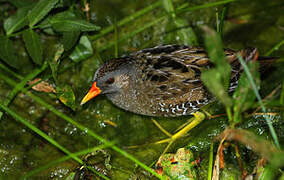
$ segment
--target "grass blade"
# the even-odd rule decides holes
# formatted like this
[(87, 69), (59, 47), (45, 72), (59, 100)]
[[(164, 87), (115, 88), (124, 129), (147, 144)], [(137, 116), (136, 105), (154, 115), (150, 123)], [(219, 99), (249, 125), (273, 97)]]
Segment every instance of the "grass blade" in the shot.
[[(20, 83), (18, 83), (8, 95), (4, 102), (3, 101), (3, 105), (8, 106), (14, 98), (21, 90), (27, 83), (29, 81), (33, 79), (39, 74), (44, 71), (47, 67), (47, 66), (46, 62), (41, 68), (37, 69), (36, 69), (31, 73), (24, 78)], [(1, 119), (3, 114), (4, 113), (0, 112), (0, 121)]]
[(144, 26), (130, 33), (125, 36), (124, 36), (117, 41), (117, 42), (114, 40), (110, 42), (106, 45), (104, 47), (100, 48), (100, 52), (104, 51), (113, 46), (115, 46), (116, 43), (123, 41), (132, 37), (148, 28), (149, 28), (157, 24), (162, 21), (165, 17), (160, 17), (149, 23), (144, 25)]
[[(104, 144), (111, 147), (111, 148), (125, 157), (129, 159), (143, 168), (147, 171), (151, 173), (155, 176), (160, 179), (162, 179), (163, 178), (152, 169), (140, 161), (130, 154), (124, 151), (118, 147), (114, 145), (110, 142), (98, 135), (94, 132), (86, 127), (82, 125), (63, 113), (59, 111), (54, 107), (51, 105), (47, 103), (39, 97), (38, 97), (30, 92), (25, 88), (24, 88), (20, 90), (41, 105), (48, 109), (55, 114), (61, 118), (77, 127), (79, 129), (85, 132), (92, 137), (98, 140)], [(16, 86), (17, 83), (8, 77), (0, 73), (0, 78), (7, 82), (8, 84), (12, 86)]]
[(222, 39), (223, 33), (223, 29), (225, 17), (227, 13), (227, 9), (228, 9), (226, 5), (225, 7), (223, 7), (220, 19), (219, 19), (218, 15), (218, 11), (216, 15), (217, 16), (216, 20), (217, 18), (217, 24), (216, 22), (217, 26), (217, 31)]
[(187, 8), (184, 8), (176, 11), (177, 14), (189, 11), (193, 11), (201, 9), (210, 8), (208, 7), (213, 7), (221, 5), (230, 3), (235, 1), (237, 0), (224, 0), (215, 2), (209, 3), (207, 3), (200, 5), (195, 6)]
[[(243, 67), (249, 81), (257, 98), (263, 112), (265, 113), (267, 112), (265, 107), (263, 103), (259, 93), (257, 87), (249, 70), (245, 62), (242, 57), (238, 54), (238, 58), (240, 62)], [(275, 144), (278, 148), (280, 148), (279, 141), (273, 126), (271, 120), (268, 116), (269, 115), (264, 115), (266, 122), (269, 128), (270, 132)]]
[(5, 64), (0, 63), (0, 68), (1, 68), (12, 75), (16, 78), (20, 80), (24, 79), (23, 78), (23, 77), (10, 69), (4, 65)]
[[(132, 21), (133, 21), (139, 17), (161, 6), (161, 1), (158, 1), (139, 11), (117, 22), (116, 27), (117, 25), (117, 29), (118, 28)], [(94, 41), (113, 31), (114, 31), (115, 25), (112, 25), (100, 31), (100, 33), (93, 36), (90, 36), (90, 40), (93, 41)]]
[[(242, 118), (241, 114), (250, 108), (255, 104), (256, 97), (255, 94), (245, 73), (242, 73), (238, 81), (238, 86), (235, 90), (232, 97), (233, 97), (233, 102), (234, 119), (233, 117), (234, 123), (238, 123), (241, 122)], [(258, 67), (259, 67), (257, 63), (250, 61), (245, 65), (247, 65), (254, 79), (254, 81), (257, 87), (261, 86), (260, 85), (260, 75)]]
[[(28, 122), (27, 120), (20, 116), (16, 113), (7, 107), (0, 103), (0, 108), (6, 112), (14, 118), (39, 135), (49, 142), (49, 143), (53, 145), (62, 151), (67, 154), (75, 160), (81, 164), (84, 164), (84, 162), (72, 153), (62, 146), (57, 142), (51, 138), (42, 131), (33, 125)], [(93, 170), (92, 171), (97, 174), (101, 177), (108, 180), (110, 178), (108, 178), (102, 174)]]
[(75, 160), (81, 163), (83, 162), (79, 159), (79, 158), (75, 156), (65, 148), (62, 146), (57, 142), (51, 138), (42, 131), (33, 125), (31, 124), (25, 119), (20, 116), (15, 112), (10, 109), (6, 106), (0, 103), (0, 108), (6, 112), (10, 115), (15, 119), (23, 124), (34, 132), (41, 136), (42, 137), (50, 143), (62, 151), (67, 154)]
[(279, 49), (283, 44), (284, 46), (284, 40), (281, 41), (277, 44), (265, 54), (265, 56), (269, 56), (270, 55), (275, 51)]

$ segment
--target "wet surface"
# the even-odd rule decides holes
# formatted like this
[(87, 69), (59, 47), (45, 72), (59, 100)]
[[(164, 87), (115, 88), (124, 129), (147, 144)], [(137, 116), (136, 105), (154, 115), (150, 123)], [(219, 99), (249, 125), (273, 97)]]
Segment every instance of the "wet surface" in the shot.
[[(81, 107), (79, 103), (90, 86), (93, 75), (100, 63), (100, 58), (104, 61), (114, 56), (114, 46), (99, 53), (100, 57), (95, 55), (58, 76), (59, 83), (70, 85), (74, 91), (78, 107), (75, 112), (65, 106), (53, 97), (48, 96), (44, 93), (33, 92), (60, 111), (66, 114), (76, 121), (82, 124), (110, 141), (114, 141), (116, 145), (122, 148), (147, 165), (157, 161), (167, 144), (140, 146), (160, 140), (167, 137), (151, 122), (151, 117), (147, 117), (133, 114), (120, 109), (111, 104), (103, 95)], [(281, 8), (275, 7), (275, 4), (281, 4), (280, 0), (270, 2), (264, 1), (243, 1), (231, 4), (228, 9), (227, 21), (225, 21), (223, 41), (225, 47), (237, 49), (249, 46), (258, 48), (261, 55), (268, 51), (284, 37), (284, 18)], [(0, 121), (0, 175), (11, 177), (19, 177), (28, 172), (63, 156), (64, 154), (30, 130), (6, 114)], [(19, 93), (10, 106), (13, 110), (43, 131), (70, 151), (75, 152), (101, 144), (74, 126), (61, 119), (43, 107), (39, 105), (23, 93)], [(206, 177), (208, 164), (209, 148), (213, 138), (225, 129), (229, 123), (225, 116), (213, 119), (207, 119), (194, 129), (185, 137), (179, 140), (170, 148), (169, 152), (174, 152), (181, 147), (189, 147), (194, 150), (195, 157), (201, 156), (200, 177)], [(120, 55), (136, 50), (161, 44), (172, 43), (182, 43), (169, 24), (170, 20), (166, 18), (158, 24), (126, 40), (119, 42), (118, 50)], [(137, 11), (151, 4), (151, 1), (137, 1), (110, 1), (103, 3), (92, 1), (91, 6), (92, 11), (91, 16), (92, 21), (104, 28)], [(197, 35), (199, 42), (203, 45), (202, 30), (197, 26), (202, 24), (215, 27), (216, 19), (216, 7), (184, 13), (177, 16), (188, 21)], [(127, 179), (135, 170), (135, 163), (110, 150), (112, 168), (110, 172), (111, 179)], [(268, 74), (264, 75), (261, 87), (261, 95), (264, 97), (280, 84), (284, 76), (284, 63), (277, 63)], [(161, 7), (118, 29), (119, 34), (118, 39), (123, 37), (166, 13)], [(257, 115), (248, 118), (244, 118), (239, 127), (249, 130), (267, 139), (271, 139), (268, 127), (263, 116)], [(59, 179), (65, 177), (79, 165), (74, 161), (66, 161), (35, 175), (34, 179), (41, 177)], [(280, 113), (272, 120), (281, 145), (284, 143), (283, 107), (275, 108), (272, 104), (269, 110)], [(190, 116), (179, 118), (155, 118), (167, 131), (172, 132), (185, 122)], [(113, 32), (91, 43), (96, 52), (115, 39)], [(215, 102), (206, 110), (213, 114), (219, 114), (226, 112), (220, 103)], [(0, 80), (0, 99), (2, 102), (12, 88)], [(243, 156), (249, 161), (253, 162), (247, 166), (254, 166), (255, 158), (249, 158), (251, 151), (246, 151)], [(284, 57), (284, 47), (282, 47), (271, 55)], [(27, 68), (17, 72), (25, 77), (31, 66), (25, 61)], [(70, 63), (70, 58), (62, 61), (62, 68)], [(138, 148), (132, 149), (126, 148), (138, 144)], [(278, 92), (273, 100), (279, 99)], [(197, 4), (198, 0), (189, 4)], [(183, 2), (178, 1), (177, 6)], [(43, 73), (43, 77), (49, 73)], [(217, 10), (221, 12), (221, 8)]]

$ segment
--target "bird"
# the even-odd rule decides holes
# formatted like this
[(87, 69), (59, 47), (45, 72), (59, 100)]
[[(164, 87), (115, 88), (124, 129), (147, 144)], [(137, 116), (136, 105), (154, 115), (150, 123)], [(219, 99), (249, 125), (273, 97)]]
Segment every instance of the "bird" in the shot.
[[(93, 78), (92, 85), (86, 96), (82, 99), (81, 104), (82, 105), (100, 94), (104, 94), (113, 104), (127, 111), (146, 116), (167, 117), (174, 117), (190, 115), (197, 111), (202, 107), (215, 100), (214, 96), (207, 89), (201, 79), (201, 75), (202, 71), (207, 70), (214, 67), (205, 49), (201, 47), (185, 46), (187, 45), (170, 44), (172, 45), (162, 45), (137, 51), (123, 57), (111, 59), (103, 64), (97, 69)], [(230, 92), (234, 91), (237, 86), (240, 75), (243, 69), (238, 59), (238, 53), (246, 62), (258, 59), (258, 52), (257, 48), (247, 48), (237, 51), (229, 49), (224, 49), (225, 56), (231, 67), (231, 73), (230, 82), (228, 90)]]

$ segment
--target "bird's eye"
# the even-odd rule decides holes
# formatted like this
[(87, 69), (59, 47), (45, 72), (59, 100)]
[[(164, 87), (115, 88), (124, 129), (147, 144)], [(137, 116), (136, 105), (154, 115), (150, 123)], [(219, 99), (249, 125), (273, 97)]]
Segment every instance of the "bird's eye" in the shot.
[(106, 83), (104, 84), (108, 84), (109, 85), (113, 83), (114, 82), (114, 78), (110, 78), (104, 82)]

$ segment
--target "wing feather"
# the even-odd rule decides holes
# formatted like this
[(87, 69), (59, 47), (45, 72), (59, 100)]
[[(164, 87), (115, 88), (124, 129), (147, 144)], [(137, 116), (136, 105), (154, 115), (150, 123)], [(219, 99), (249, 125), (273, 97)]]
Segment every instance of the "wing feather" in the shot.
[(195, 101), (201, 100), (205, 97), (207, 97), (207, 91), (205, 90), (200, 77), (202, 69), (207, 68), (210, 63), (208, 57), (203, 48), (190, 47), (184, 46), (180, 46), (176, 45), (176, 46), (170, 48), (169, 46), (159, 46), (154, 48), (146, 49), (142, 51), (136, 53), (135, 56), (141, 59), (137, 65), (141, 68), (137, 69), (143, 69), (143, 73), (137, 73), (139, 74), (143, 74), (142, 81), (143, 85), (147, 91), (143, 93), (146, 94), (149, 99), (163, 101), (163, 103), (174, 103), (174, 101), (180, 102)]

